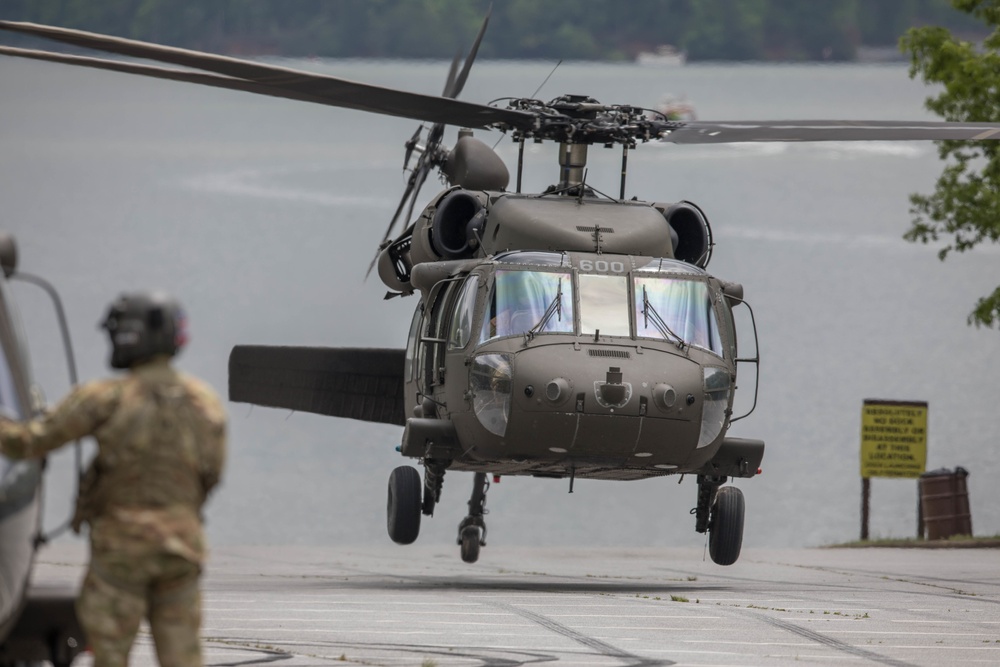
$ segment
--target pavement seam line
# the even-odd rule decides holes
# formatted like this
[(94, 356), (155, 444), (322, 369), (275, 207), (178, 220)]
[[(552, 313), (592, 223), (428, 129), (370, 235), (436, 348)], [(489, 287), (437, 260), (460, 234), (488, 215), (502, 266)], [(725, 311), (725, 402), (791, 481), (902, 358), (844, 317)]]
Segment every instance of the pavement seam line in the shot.
[(590, 648), (606, 656), (628, 661), (629, 667), (650, 667), (675, 665), (674, 661), (645, 658), (623, 650), (600, 640), (586, 635), (547, 617), (506, 603), (494, 602), (494, 605), (531, 621), (549, 630)]
[(916, 667), (911, 663), (884, 656), (879, 654), (847, 643), (792, 623), (760, 614), (749, 612), (750, 615), (771, 625), (845, 653), (893, 667)]

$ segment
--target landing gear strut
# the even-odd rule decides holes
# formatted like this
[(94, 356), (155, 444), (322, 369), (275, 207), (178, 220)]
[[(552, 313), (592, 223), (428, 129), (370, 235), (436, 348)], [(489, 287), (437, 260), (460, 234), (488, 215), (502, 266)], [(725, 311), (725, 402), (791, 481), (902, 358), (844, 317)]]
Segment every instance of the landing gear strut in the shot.
[(459, 525), (457, 542), (461, 548), (461, 559), (467, 563), (474, 563), (478, 560), (480, 548), (486, 545), (486, 526), (484, 522), (486, 494), (489, 486), (486, 474), (478, 471), (475, 475), (472, 495), (469, 501), (469, 515), (464, 518)]
[(422, 509), (422, 513), (427, 516), (433, 516), (434, 507), (440, 501), (444, 476), (448, 466), (452, 462), (432, 459), (428, 459), (424, 461), (425, 470)]
[(743, 495), (740, 489), (731, 486), (721, 487), (727, 481), (727, 477), (714, 477), (698, 475), (698, 499), (695, 511), (697, 532), (709, 534), (709, 552), (713, 562), (722, 565), (731, 565), (737, 561), (741, 552), (745, 507)]

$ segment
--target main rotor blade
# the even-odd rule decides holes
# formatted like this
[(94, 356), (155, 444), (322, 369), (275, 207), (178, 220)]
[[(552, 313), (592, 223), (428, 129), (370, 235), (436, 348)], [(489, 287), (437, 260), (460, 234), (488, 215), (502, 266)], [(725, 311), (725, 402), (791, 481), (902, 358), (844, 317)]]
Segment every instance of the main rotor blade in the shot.
[[(365, 275), (365, 279), (367, 279), (376, 265), (383, 248), (387, 245), (387, 242), (390, 238), (400, 216), (414, 190), (418, 176), (419, 167), (410, 174), (407, 185), (396, 209), (387, 227), (373, 259), (370, 263)], [(410, 207), (412, 214), (412, 203)]]
[(445, 86), (442, 93), (442, 97), (451, 98), (455, 96), (449, 94), (451, 90), (454, 86), (457, 75), (460, 58), (460, 54), (456, 54), (451, 63), (450, 66)]
[(492, 9), (492, 4), (487, 12), (480, 30), (466, 59), (462, 70), (457, 79), (452, 80), (449, 75), (449, 85), (442, 96), (456, 99), (463, 89), (477, 55), (482, 40), (487, 29)]
[(47, 38), (65, 43), (131, 57), (150, 59), (170, 64), (200, 69), (230, 77), (247, 80), (296, 95), (329, 105), (437, 123), (480, 128), (498, 124), (527, 129), (533, 126), (535, 118), (533, 114), (366, 84), (320, 74), (189, 50), (81, 31), (28, 23), (0, 21), (0, 29)]
[(327, 100), (304, 94), (269, 87), (255, 82), (212, 74), (160, 67), (129, 62), (49, 52), (37, 50), (0, 46), (0, 55), (5, 55), (111, 71), (143, 75), (150, 77), (255, 93), (259, 94), (329, 105)]
[(1000, 123), (970, 123), (923, 121), (849, 121), (802, 120), (796, 121), (690, 122), (662, 136), (665, 141), (681, 144), (698, 144), (754, 142), (881, 141), (944, 140), (1000, 140)]
[(431, 166), (428, 162), (419, 166), (415, 174), (416, 178), (413, 192), (410, 199), (410, 203), (407, 211), (406, 220), (412, 220), (412, 216), (419, 193), (430, 171)]

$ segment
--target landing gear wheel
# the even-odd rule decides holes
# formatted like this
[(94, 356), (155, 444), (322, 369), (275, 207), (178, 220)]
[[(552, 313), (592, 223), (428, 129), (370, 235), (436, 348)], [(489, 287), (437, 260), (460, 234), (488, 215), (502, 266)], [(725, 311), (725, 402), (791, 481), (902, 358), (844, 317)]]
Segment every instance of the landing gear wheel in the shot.
[(709, 551), (712, 561), (720, 565), (731, 565), (737, 561), (741, 551), (744, 522), (745, 503), (743, 495), (740, 489), (732, 486), (725, 486), (718, 489), (712, 512), (709, 530)]
[(398, 544), (411, 544), (417, 539), (420, 527), (423, 483), (417, 470), (409, 466), (399, 466), (391, 473), (388, 485), (387, 516), (387, 527), (390, 538)]
[(475, 563), (479, 557), (481, 542), (481, 533), (479, 528), (475, 526), (467, 526), (461, 532), (460, 539), (462, 560), (467, 563)]

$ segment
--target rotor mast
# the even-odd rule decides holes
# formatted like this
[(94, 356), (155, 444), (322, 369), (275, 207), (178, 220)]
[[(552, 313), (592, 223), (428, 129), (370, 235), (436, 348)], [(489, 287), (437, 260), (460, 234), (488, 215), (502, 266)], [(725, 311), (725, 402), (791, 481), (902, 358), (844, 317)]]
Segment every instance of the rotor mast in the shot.
[(560, 144), (559, 151), (560, 180), (558, 186), (558, 191), (565, 192), (572, 188), (583, 185), (584, 179), (584, 174), (587, 162), (588, 144), (580, 144), (564, 142)]

